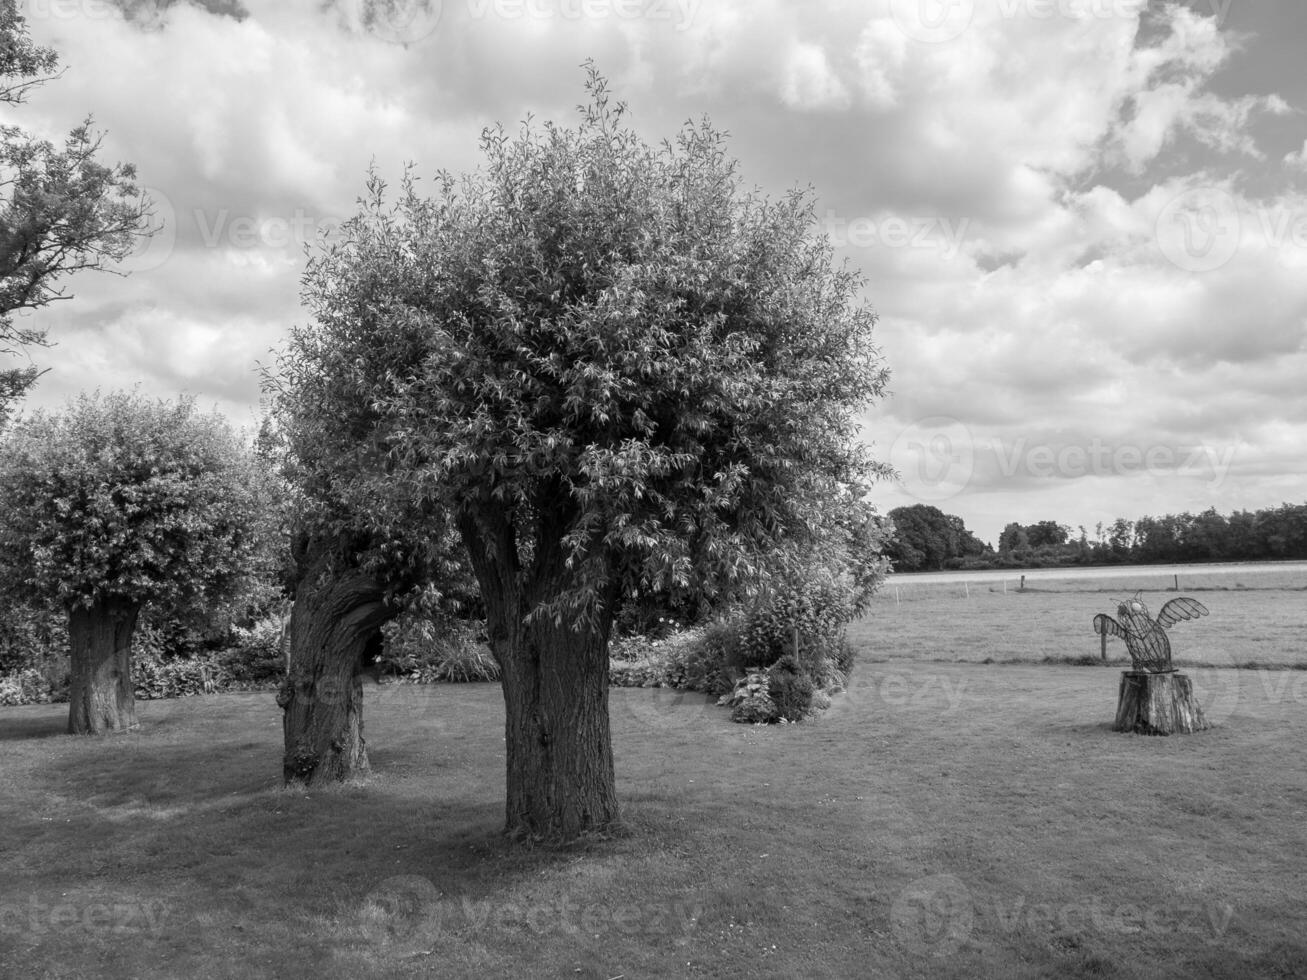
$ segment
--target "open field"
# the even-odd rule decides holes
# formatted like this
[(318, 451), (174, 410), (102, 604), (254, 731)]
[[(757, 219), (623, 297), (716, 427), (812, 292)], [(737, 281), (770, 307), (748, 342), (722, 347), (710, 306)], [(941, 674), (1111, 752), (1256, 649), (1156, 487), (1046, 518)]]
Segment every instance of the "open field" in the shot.
[[(1251, 571), (1245, 566), (1225, 572), (1179, 570), (1181, 590), (1174, 593), (1172, 572), (1093, 569), (1098, 574), (1077, 576), (1070, 570), (1045, 570), (1028, 578), (1026, 591), (1018, 591), (1020, 574), (981, 573), (973, 577), (894, 576), (874, 600), (870, 616), (852, 626), (849, 635), (864, 657), (882, 660), (998, 661), (1101, 656), (1100, 640), (1091, 627), (1096, 613), (1115, 614), (1116, 603), (1140, 588), (1153, 616), (1174, 595), (1192, 595), (1207, 606), (1211, 615), (1194, 621), (1182, 621), (1169, 630), (1175, 662), (1180, 666), (1203, 664), (1215, 666), (1258, 664), (1307, 668), (1307, 572), (1273, 567)], [(1108, 658), (1129, 661), (1123, 642), (1109, 639)]]
[[(1221, 699), (1222, 684), (1206, 689), (1220, 727), (1195, 736), (1152, 739), (1110, 733), (1118, 674), (1103, 669), (864, 662), (849, 689), (817, 723), (766, 728), (733, 725), (702, 697), (639, 689), (611, 691), (617, 773), (631, 835), (562, 851), (520, 851), (499, 839), (503, 786), (502, 706), (497, 686), (368, 687), (366, 715), (375, 773), (368, 785), (296, 794), (279, 789), (280, 717), (269, 693), (141, 703), (139, 732), (95, 741), (63, 736), (64, 706), (0, 708), (0, 972), (6, 977), (112, 978), (651, 977), (1289, 977), (1307, 973), (1307, 771), (1296, 754), (1307, 733), (1307, 683)], [(1301, 672), (1209, 671), (1250, 681), (1307, 679)]]

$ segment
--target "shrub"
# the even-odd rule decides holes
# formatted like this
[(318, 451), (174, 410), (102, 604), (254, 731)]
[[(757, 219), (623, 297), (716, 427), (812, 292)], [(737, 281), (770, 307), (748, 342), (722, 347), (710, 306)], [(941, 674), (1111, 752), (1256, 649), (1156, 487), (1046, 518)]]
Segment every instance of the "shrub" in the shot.
[(741, 723), (770, 723), (778, 718), (777, 707), (770, 694), (771, 681), (768, 673), (755, 671), (748, 674), (736, 682), (733, 690), (719, 699), (718, 704), (732, 708), (731, 721)]
[(216, 688), (217, 669), (206, 659), (198, 657), (165, 658), (152, 648), (133, 653), (132, 674), (136, 697), (143, 699), (159, 699), (183, 697), (213, 692)]
[(610, 686), (625, 687), (652, 687), (673, 686), (668, 683), (666, 659), (655, 652), (652, 655), (637, 659), (610, 659), (609, 676)]
[[(0, 706), (40, 703), (47, 703), (58, 699), (47, 679), (39, 670), (31, 667), (24, 667), (5, 676), (0, 676)], [(63, 692), (63, 698), (67, 697), (66, 688)]]
[(777, 718), (792, 722), (798, 722), (809, 713), (816, 687), (799, 662), (790, 654), (775, 662), (768, 671), (769, 693), (775, 706)]
[(471, 642), (450, 647), (430, 672), (427, 680), (437, 682), (473, 682), (496, 681), (500, 678), (500, 668), (488, 647), (483, 643)]
[(286, 611), (276, 610), (245, 627), (232, 625), (225, 647), (214, 654), (212, 658), (218, 682), (223, 688), (244, 690), (272, 688), (280, 683), (285, 674), (286, 664), (282, 641), (286, 620)]
[(739, 645), (737, 630), (733, 621), (716, 620), (696, 632), (694, 639), (678, 648), (669, 666), (669, 676), (673, 686), (717, 696), (731, 690), (740, 672), (734, 665)]
[(376, 663), (380, 669), (411, 683), (492, 681), (500, 678), (499, 666), (484, 643), (480, 642), (481, 624), (457, 620), (447, 621), (416, 614), (405, 614), (383, 626), (383, 651)]
[(736, 665), (744, 669), (761, 669), (794, 652), (796, 629), (801, 655), (805, 662), (815, 663), (824, 657), (836, 657), (842, 641), (844, 630), (856, 611), (856, 591), (847, 577), (834, 574), (823, 568), (814, 568), (804, 577), (796, 578), (761, 595), (744, 610), (740, 618), (738, 651), (735, 655)]

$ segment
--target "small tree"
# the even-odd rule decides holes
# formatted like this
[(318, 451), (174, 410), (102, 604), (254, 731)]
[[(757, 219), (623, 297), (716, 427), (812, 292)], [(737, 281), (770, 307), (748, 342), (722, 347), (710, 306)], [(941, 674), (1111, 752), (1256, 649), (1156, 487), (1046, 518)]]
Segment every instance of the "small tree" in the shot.
[(531, 838), (570, 839), (618, 821), (608, 714), (608, 638), (620, 596), (676, 586), (709, 595), (764, 574), (782, 550), (797, 552), (820, 531), (828, 503), (842, 491), (861, 497), (877, 472), (857, 438), (857, 416), (884, 387), (888, 377), (871, 338), (875, 315), (856, 301), (860, 278), (834, 265), (809, 197), (796, 191), (777, 203), (743, 189), (720, 134), (706, 123), (686, 127), (673, 142), (651, 148), (624, 124), (624, 107), (610, 104), (603, 79), (592, 71), (578, 129), (527, 126), (516, 140), (495, 128), (482, 135), (487, 169), (460, 180), (442, 175), (431, 199), (420, 197), (411, 179), (392, 207), (379, 180), (336, 246), (311, 265), (304, 295), (316, 322), (294, 333), (285, 360), (303, 377), (330, 377), (335, 394), (317, 407), (346, 443), (385, 450), (385, 480), (456, 526), (479, 584), (506, 704), (507, 830)]
[[(31, 137), (13, 125), (0, 126), (0, 355), (16, 353), (23, 345), (44, 345), (44, 332), (15, 324), (12, 313), (37, 309), (67, 296), (56, 284), (67, 275), (82, 269), (106, 270), (130, 253), (139, 236), (149, 234), (150, 204), (135, 186), (135, 171), (131, 165), (106, 166), (95, 159), (103, 139), (92, 131), (90, 118), (70, 132), (62, 148)], [(33, 44), (15, 0), (0, 0), (0, 104), (20, 105), (33, 88), (53, 78), (59, 61), (54, 50)], [(39, 374), (34, 367), (0, 370), (0, 429), (6, 420), (9, 405), (29, 388)]]
[(62, 416), (38, 412), (20, 420), (5, 437), (0, 465), (0, 582), (19, 592), (62, 605), (68, 611), (71, 654), (70, 733), (98, 733), (135, 726), (130, 640), (140, 611), (147, 604), (174, 608), (236, 600), (273, 571), (276, 551), (273, 483), (222, 418), (197, 414), (191, 397), (170, 403), (121, 392), (75, 399)]

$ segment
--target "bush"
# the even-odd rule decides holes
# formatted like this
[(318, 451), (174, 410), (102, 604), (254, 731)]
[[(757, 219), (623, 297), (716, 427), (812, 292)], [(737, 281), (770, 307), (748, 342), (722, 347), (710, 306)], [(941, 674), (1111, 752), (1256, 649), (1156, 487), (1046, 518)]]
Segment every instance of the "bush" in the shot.
[(769, 693), (775, 705), (777, 718), (792, 722), (800, 721), (809, 713), (816, 687), (799, 662), (790, 654), (776, 662), (768, 671)]
[(694, 640), (678, 648), (669, 668), (671, 686), (718, 696), (731, 690), (740, 671), (732, 665), (737, 658), (739, 643), (737, 631), (734, 622), (717, 620), (699, 630)]
[(771, 681), (767, 672), (751, 672), (737, 682), (732, 692), (721, 697), (717, 704), (732, 707), (731, 720), (738, 723), (770, 723), (778, 718), (777, 707), (770, 694)]
[[(37, 668), (25, 667), (0, 677), (0, 706), (40, 703), (48, 703), (59, 699), (45, 676)], [(67, 696), (66, 689), (62, 693), (65, 700)]]
[(209, 660), (199, 657), (166, 658), (159, 655), (158, 650), (148, 649), (133, 653), (132, 674), (136, 697), (145, 700), (184, 697), (217, 691), (216, 668)]
[(433, 620), (430, 616), (404, 614), (382, 627), (384, 641), (382, 653), (377, 662), (379, 669), (410, 683), (495, 681), (500, 677), (499, 667), (488, 648), (480, 639), (483, 629), (479, 622)]
[(626, 687), (654, 687), (673, 686), (668, 683), (666, 659), (660, 654), (655, 653), (642, 658), (610, 659), (609, 672), (609, 686)]
[(488, 647), (483, 643), (470, 642), (449, 649), (430, 672), (427, 681), (455, 683), (497, 681), (500, 677), (500, 668)]
[(224, 689), (246, 690), (275, 688), (284, 677), (286, 670), (285, 654), (282, 644), (287, 611), (276, 610), (246, 627), (234, 626), (230, 629), (227, 645), (213, 655), (212, 660), (218, 683)]
[(745, 670), (764, 669), (786, 655), (794, 653), (796, 629), (802, 658), (807, 663), (815, 664), (824, 658), (835, 658), (838, 654), (845, 628), (856, 612), (856, 592), (851, 582), (822, 568), (810, 570), (808, 577), (793, 580), (761, 595), (745, 609), (740, 617), (739, 642), (733, 665)]

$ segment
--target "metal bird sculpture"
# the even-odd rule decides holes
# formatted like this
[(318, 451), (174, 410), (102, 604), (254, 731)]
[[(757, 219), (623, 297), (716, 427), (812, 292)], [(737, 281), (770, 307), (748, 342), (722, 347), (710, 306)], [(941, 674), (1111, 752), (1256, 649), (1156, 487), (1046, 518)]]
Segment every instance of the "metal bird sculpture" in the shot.
[(1172, 671), (1170, 643), (1165, 629), (1182, 620), (1196, 619), (1209, 613), (1207, 608), (1193, 598), (1181, 597), (1171, 599), (1161, 609), (1155, 621), (1150, 617), (1148, 609), (1137, 592), (1133, 598), (1120, 603), (1117, 610), (1120, 621), (1105, 614), (1095, 616), (1093, 622), (1095, 632), (1100, 635), (1107, 634), (1123, 639), (1132, 658), (1134, 670), (1158, 673)]

